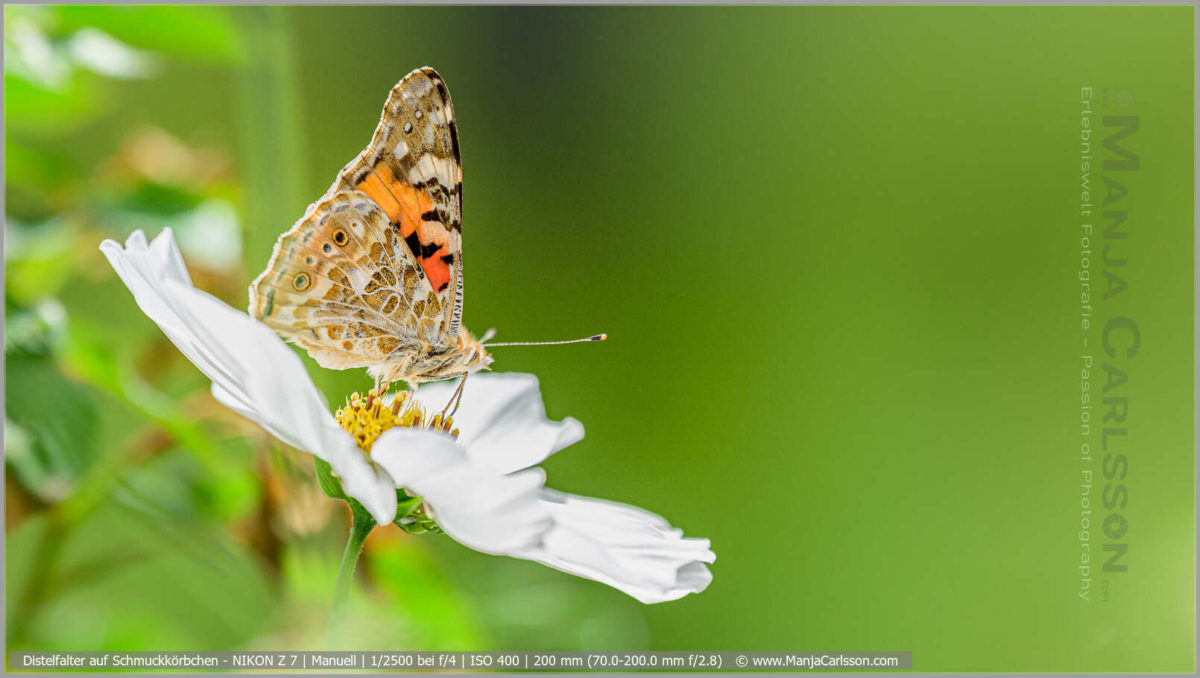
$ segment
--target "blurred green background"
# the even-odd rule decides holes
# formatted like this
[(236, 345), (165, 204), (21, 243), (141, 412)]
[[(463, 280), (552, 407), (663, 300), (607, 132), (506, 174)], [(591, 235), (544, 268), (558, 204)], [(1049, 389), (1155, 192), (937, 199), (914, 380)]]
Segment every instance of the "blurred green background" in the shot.
[[(370, 541), (349, 618), (352, 646), (376, 649), (912, 650), (915, 668), (928, 671), (1192, 671), (1194, 653), (1192, 7), (535, 8), (5, 7), (5, 477), (7, 649), (319, 649), (348, 518), (343, 506), (319, 495), (309, 461), (212, 401), (205, 380), (140, 312), (96, 249), (101, 239), (173, 227), (199, 286), (244, 309), (247, 283), (265, 266), (272, 244), (368, 142), (389, 88), (415, 66), (434, 65), (450, 84), (461, 132), (465, 178), (466, 324), (477, 333), (497, 326), (502, 340), (555, 339), (608, 331), (604, 345), (498, 350), (496, 369), (537, 373), (552, 417), (578, 416), (589, 436), (546, 463), (552, 487), (641, 505), (714, 542), (716, 579), (707, 593), (649, 608), (605, 587), (525, 562), (476, 554), (444, 537), (377, 530)], [(1142, 327), (1144, 348), (1130, 367), (1129, 573), (1111, 576), (1108, 599), (1078, 600), (1078, 89), (1132, 91), (1142, 169), (1130, 182), (1129, 290), (1121, 301)], [(305, 358), (332, 405), (371, 383), (362, 371), (324, 372)]]

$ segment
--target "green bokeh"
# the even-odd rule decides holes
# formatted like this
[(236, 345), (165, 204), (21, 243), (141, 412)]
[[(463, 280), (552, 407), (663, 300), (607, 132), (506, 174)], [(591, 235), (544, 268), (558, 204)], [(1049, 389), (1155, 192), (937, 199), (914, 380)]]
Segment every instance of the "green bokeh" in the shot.
[[(487, 558), (433, 537), (436, 562), (499, 647), (521, 649), (577, 644), (632, 649), (913, 651), (915, 669), (930, 671), (1191, 671), (1194, 657), (1193, 274), (1193, 8), (1187, 7), (458, 8), (230, 8), (243, 44), (212, 48), (246, 61), (230, 70), (184, 61), (160, 79), (123, 85), (120, 114), (96, 123), (93, 138), (150, 121), (183, 136), (214, 139), (239, 160), (247, 281), (264, 266), (272, 243), (368, 141), (388, 88), (415, 66), (434, 65), (450, 85), (463, 142), (466, 324), (478, 334), (495, 326), (504, 340), (560, 339), (606, 331), (606, 345), (497, 349), (496, 369), (537, 373), (550, 414), (583, 420), (588, 438), (546, 463), (552, 487), (649, 507), (696, 536), (711, 537), (718, 559), (709, 591), (644, 609), (593, 583), (554, 596), (559, 580), (530, 564)], [(1128, 573), (1111, 575), (1109, 600), (1078, 600), (1078, 444), (1079, 89), (1084, 85), (1111, 96), (1128, 91), (1143, 125), (1131, 141), (1143, 164), (1129, 181), (1128, 290), (1096, 316), (1132, 315), (1142, 330), (1143, 350), (1121, 366), (1129, 371)], [(531, 577), (542, 587), (527, 610), (595, 598), (550, 635), (520, 635), (501, 594)], [(370, 383), (361, 372), (323, 373), (313, 370), (333, 403)], [(415, 567), (402, 559), (380, 561), (383, 571)]]

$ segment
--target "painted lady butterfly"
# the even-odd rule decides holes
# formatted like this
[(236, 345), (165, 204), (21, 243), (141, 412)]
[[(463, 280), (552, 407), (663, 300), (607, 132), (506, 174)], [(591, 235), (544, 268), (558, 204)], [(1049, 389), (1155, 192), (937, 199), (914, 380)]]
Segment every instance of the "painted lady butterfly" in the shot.
[[(421, 68), (405, 76), (391, 91), (370, 145), (339, 172), (335, 182), (294, 227), (279, 237), (268, 267), (250, 286), (250, 314), (307, 351), (322, 367), (342, 369), (364, 366), (377, 382), (406, 381), (410, 386), (486, 370), (493, 361), (483, 341), (475, 339), (461, 324), (463, 293), (461, 216), (462, 174), (458, 133), (448, 90), (443, 79), (432, 68)], [(581, 341), (605, 338), (600, 334)]]

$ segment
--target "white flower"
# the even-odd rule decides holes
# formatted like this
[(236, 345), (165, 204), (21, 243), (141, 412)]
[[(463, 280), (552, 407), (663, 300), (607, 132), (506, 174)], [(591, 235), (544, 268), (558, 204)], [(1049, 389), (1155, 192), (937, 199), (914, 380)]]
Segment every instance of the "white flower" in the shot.
[(129, 237), (124, 247), (108, 239), (100, 247), (143, 311), (212, 382), (212, 393), (218, 401), (257, 423), (288, 445), (311, 453), (329, 463), (341, 479), (345, 493), (359, 501), (381, 525), (391, 522), (396, 513), (396, 487), (386, 472), (373, 466), (352, 437), (337, 424), (324, 398), (308, 376), (298, 356), (267, 327), (193, 286), (170, 230), (166, 229), (148, 245), (140, 229)]
[[(396, 487), (422, 498), (426, 512), (446, 534), (468, 547), (488, 553), (530, 559), (576, 575), (603, 582), (647, 603), (671, 600), (705, 589), (712, 579), (706, 564), (716, 560), (707, 539), (688, 539), (659, 516), (631, 506), (554, 492), (544, 487), (545, 473), (535, 464), (583, 438), (583, 426), (571, 417), (557, 423), (547, 420), (535, 377), (518, 374), (472, 375), (465, 386), (452, 434), (422, 412), (439, 412), (449, 400), (454, 386), (445, 382), (422, 387), (411, 401), (395, 403), (391, 411), (416, 416), (417, 427), (396, 424), (396, 416), (371, 419), (368, 424), (386, 429), (374, 442), (358, 440), (342, 428), (309, 378), (298, 356), (265, 326), (194, 287), (168, 228), (149, 245), (140, 230), (129, 237), (124, 248), (111, 239), (100, 246), (144, 312), (161, 327), (174, 344), (213, 381), (212, 392), (219, 401), (257, 423), (283, 441), (327, 461), (341, 480), (345, 494), (359, 501), (379, 524), (392, 523), (397, 511)], [(356, 416), (374, 416), (364, 402), (354, 399)]]
[[(473, 374), (466, 383), (454, 426), (460, 431), (456, 441), (448, 436), (427, 436), (410, 429), (395, 428), (382, 435), (372, 447), (371, 458), (388, 470), (397, 483), (424, 498), (441, 528), (453, 538), (479, 551), (534, 560), (575, 575), (606, 583), (646, 603), (664, 602), (704, 590), (713, 579), (706, 564), (716, 560), (707, 539), (685, 538), (662, 517), (628, 505), (556, 492), (542, 487), (545, 473), (534, 465), (583, 438), (583, 425), (570, 417), (559, 423), (547, 421), (535, 376), (525, 374)], [(444, 382), (421, 386), (415, 397), (427, 409), (440, 408), (451, 398), (454, 385)], [(536, 499), (525, 493), (511, 494), (477, 479), (491, 472), (537, 487)], [(520, 514), (522, 520), (511, 520), (510, 515)]]

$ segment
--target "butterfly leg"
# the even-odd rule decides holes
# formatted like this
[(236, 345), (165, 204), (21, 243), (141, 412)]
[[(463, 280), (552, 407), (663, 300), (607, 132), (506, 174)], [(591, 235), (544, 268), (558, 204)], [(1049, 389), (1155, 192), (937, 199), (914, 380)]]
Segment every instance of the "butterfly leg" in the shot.
[(387, 393), (390, 388), (390, 381), (385, 380), (381, 375), (375, 378), (374, 388), (373, 390), (381, 395), (381, 396)]
[(450, 417), (456, 414), (457, 410), (461, 404), (463, 389), (468, 374), (464, 374), (461, 380), (457, 390), (458, 393), (454, 408), (450, 413)]
[[(466, 379), (468, 375), (464, 373), (456, 390), (452, 395), (445, 408), (441, 414), (444, 421), (447, 416), (452, 416), (456, 413), (458, 408), (461, 403), (461, 399)], [(450, 408), (453, 404), (453, 409)]]

